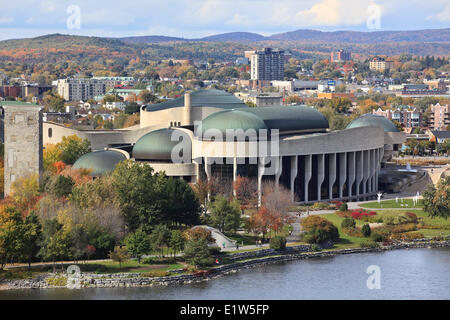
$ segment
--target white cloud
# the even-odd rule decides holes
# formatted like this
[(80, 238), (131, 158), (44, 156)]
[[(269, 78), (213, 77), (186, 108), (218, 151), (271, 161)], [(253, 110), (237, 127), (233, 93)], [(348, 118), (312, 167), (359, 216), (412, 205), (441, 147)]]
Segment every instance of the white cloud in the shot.
[(14, 22), (14, 18), (10, 17), (0, 17), (0, 24), (5, 24), (9, 23)]
[(440, 21), (447, 22), (445, 21), (450, 21), (450, 5), (447, 5), (444, 10), (435, 16), (436, 19)]

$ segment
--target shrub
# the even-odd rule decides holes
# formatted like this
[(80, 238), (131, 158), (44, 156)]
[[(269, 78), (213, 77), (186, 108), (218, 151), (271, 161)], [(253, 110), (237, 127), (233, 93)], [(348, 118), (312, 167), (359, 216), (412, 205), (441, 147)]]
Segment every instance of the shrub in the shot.
[(344, 202), (344, 204), (343, 202), (339, 208), (339, 211), (343, 212), (348, 211), (348, 206), (346, 202)]
[(270, 239), (270, 248), (275, 250), (279, 250), (280, 251), (285, 250), (286, 246), (286, 238), (281, 236), (275, 236)]
[(218, 245), (211, 245), (213, 246), (209, 246), (208, 249), (211, 255), (216, 255), (220, 253), (221, 249)]
[(360, 228), (354, 227), (356, 228), (343, 228), (342, 231), (347, 235), (354, 237), (363, 237), (363, 235)]
[(424, 238), (424, 235), (422, 233), (418, 232), (409, 232), (407, 233), (396, 233), (391, 235), (391, 239), (393, 240), (397, 240), (408, 241), (416, 239), (420, 239)]
[(372, 235), (371, 239), (376, 242), (382, 242), (384, 239), (383, 235), (379, 233), (374, 232)]
[(418, 230), (416, 224), (412, 223), (404, 223), (406, 224), (401, 224), (390, 226), (389, 227), (389, 231), (392, 233), (401, 233), (406, 232)]
[(346, 218), (342, 221), (341, 226), (341, 228), (355, 228), (356, 224), (356, 221), (352, 218)]
[(321, 251), (321, 248), (316, 244), (312, 244), (311, 247), (311, 251), (316, 252)]
[(170, 275), (170, 273), (168, 271), (164, 270), (153, 270), (151, 271), (140, 274), (142, 275), (139, 276), (144, 277), (165, 277)]
[(375, 248), (379, 247), (379, 244), (377, 242), (369, 241), (363, 241), (360, 243), (360, 247), (363, 248)]
[(56, 277), (54, 278), (47, 278), (45, 279), (46, 283), (50, 286), (63, 287), (67, 285), (67, 278), (65, 277)]
[(390, 216), (387, 216), (383, 217), (383, 222), (387, 225), (393, 225), (395, 224), (394, 221), (395, 220), (394, 217)]
[(312, 215), (300, 221), (303, 230), (305, 231), (303, 239), (309, 243), (321, 243), (329, 240), (334, 241), (339, 240), (339, 233), (337, 228), (329, 221), (321, 217), (316, 215)]
[(362, 233), (364, 237), (369, 237), (371, 234), (371, 230), (369, 224), (364, 224), (362, 228)]
[(312, 209), (321, 210), (327, 209), (329, 208), (329, 204), (324, 202), (317, 202), (313, 204)]

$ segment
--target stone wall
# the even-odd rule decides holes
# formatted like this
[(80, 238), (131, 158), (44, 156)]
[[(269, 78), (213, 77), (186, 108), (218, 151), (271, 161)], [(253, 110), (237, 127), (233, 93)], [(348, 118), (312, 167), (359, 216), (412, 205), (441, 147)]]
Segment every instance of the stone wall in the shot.
[[(178, 285), (210, 280), (227, 274), (234, 273), (240, 270), (282, 262), (313, 258), (330, 257), (342, 254), (381, 252), (389, 250), (416, 248), (433, 248), (450, 246), (450, 240), (448, 236), (446, 241), (417, 240), (407, 243), (397, 243), (389, 246), (385, 246), (377, 248), (361, 248), (345, 249), (306, 253), (304, 250), (309, 246), (302, 246), (292, 247), (286, 251), (282, 252), (273, 251), (267, 253), (276, 255), (259, 258), (255, 255), (247, 259), (254, 258), (254, 260), (250, 260), (232, 263), (214, 268), (213, 269), (195, 274), (179, 275), (154, 278), (144, 277), (139, 273), (94, 274), (92, 273), (83, 273), (80, 278), (82, 287), (94, 287), (98, 288), (109, 287), (128, 287), (157, 286)], [(48, 279), (66, 278), (66, 275), (51, 274), (47, 274), (34, 279), (16, 280), (8, 280), (0, 283), (0, 287), (11, 289), (36, 288), (44, 288), (55, 287), (48, 284)], [(239, 253), (231, 256), (236, 258), (240, 255), (241, 260), (244, 256)]]

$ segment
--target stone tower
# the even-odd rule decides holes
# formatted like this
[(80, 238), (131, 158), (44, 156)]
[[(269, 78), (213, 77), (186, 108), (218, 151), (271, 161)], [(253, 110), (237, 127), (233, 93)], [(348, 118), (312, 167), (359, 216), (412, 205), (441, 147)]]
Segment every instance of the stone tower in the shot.
[(5, 196), (11, 193), (11, 185), (16, 179), (33, 174), (38, 174), (40, 179), (43, 169), (43, 146), (42, 123), (42, 107), (34, 104), (19, 102), (12, 102), (6, 101), (2, 103), (4, 111), (4, 159), (5, 163), (4, 168), (4, 184)]

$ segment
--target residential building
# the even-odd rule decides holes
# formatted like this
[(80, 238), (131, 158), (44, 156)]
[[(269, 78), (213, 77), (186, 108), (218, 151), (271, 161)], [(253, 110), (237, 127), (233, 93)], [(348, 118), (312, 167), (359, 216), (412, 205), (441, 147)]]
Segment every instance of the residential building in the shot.
[(106, 81), (104, 80), (85, 78), (69, 78), (67, 79), (59, 79), (57, 82), (57, 91), (59, 95), (63, 97), (67, 101), (86, 101), (93, 98), (98, 95), (104, 95), (106, 91)]
[(262, 50), (258, 51), (257, 50), (255, 54), (251, 55), (251, 80), (265, 80), (269, 81), (276, 80), (284, 80), (284, 51), (282, 50), (269, 48), (265, 48)]
[(436, 105), (431, 105), (431, 112), (429, 122), (429, 127), (432, 129), (436, 130), (443, 131), (447, 130), (448, 126), (450, 126), (450, 105), (446, 104), (441, 106), (438, 102)]
[(399, 122), (401, 124), (406, 128), (417, 128), (423, 126), (422, 119), (422, 114), (419, 109), (414, 108), (412, 109), (408, 106), (403, 106), (395, 109), (389, 109), (384, 111), (380, 108), (377, 110), (373, 110), (372, 114), (380, 115), (385, 117), (390, 120)]
[(112, 110), (119, 110), (124, 111), (126, 107), (126, 104), (124, 102), (120, 102), (117, 101), (113, 102), (105, 102), (107, 103), (103, 106), (107, 109)]
[(385, 60), (387, 59), (379, 57), (375, 57), (370, 61), (369, 65), (370, 69), (376, 71), (383, 72), (387, 69), (392, 69), (394, 66), (394, 62), (390, 60)]
[(342, 49), (336, 52), (331, 52), (331, 62), (339, 62), (350, 61), (351, 59), (351, 52)]

